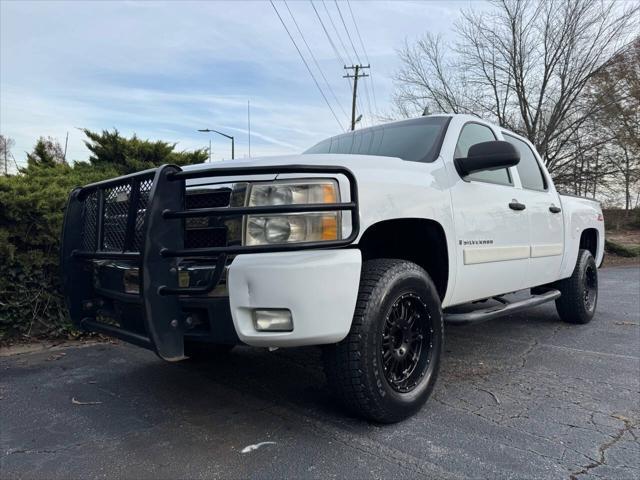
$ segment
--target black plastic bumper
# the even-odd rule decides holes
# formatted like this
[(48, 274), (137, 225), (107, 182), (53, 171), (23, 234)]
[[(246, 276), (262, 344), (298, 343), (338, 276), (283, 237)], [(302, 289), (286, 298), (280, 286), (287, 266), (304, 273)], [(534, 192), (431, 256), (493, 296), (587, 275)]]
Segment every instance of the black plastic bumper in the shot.
[[(192, 312), (187, 305), (191, 303), (207, 310), (207, 316), (221, 316), (220, 301), (213, 301), (206, 295), (214, 290), (222, 278), (229, 256), (240, 254), (343, 247), (353, 243), (359, 233), (358, 196), (356, 179), (350, 170), (343, 167), (298, 165), (216, 168), (185, 171), (176, 166), (165, 166), (77, 188), (71, 192), (66, 210), (62, 237), (61, 260), (64, 292), (71, 318), (78, 327), (107, 334), (153, 350), (163, 359), (173, 361), (183, 359), (185, 334), (193, 320)], [(352, 228), (348, 237), (340, 240), (259, 246), (232, 245), (223, 247), (184, 249), (184, 219), (194, 217), (236, 217), (251, 214), (284, 214), (323, 211), (351, 211)], [(350, 196), (349, 202), (326, 204), (285, 205), (261, 207), (223, 207), (186, 210), (185, 205), (185, 182), (191, 178), (236, 177), (239, 182), (245, 177), (261, 174), (301, 174), (343, 175), (349, 180)], [(137, 270), (138, 294), (128, 294), (103, 289), (96, 281), (96, 265), (100, 260), (120, 262)], [(184, 260), (195, 258), (210, 262), (215, 266), (204, 285), (185, 287), (179, 285), (180, 266)], [(116, 230), (111, 223), (114, 218), (119, 218), (122, 228)], [(225, 329), (226, 322), (213, 323), (214, 328)], [(221, 331), (223, 337), (231, 337), (233, 333)], [(104, 321), (115, 318), (116, 322)]]

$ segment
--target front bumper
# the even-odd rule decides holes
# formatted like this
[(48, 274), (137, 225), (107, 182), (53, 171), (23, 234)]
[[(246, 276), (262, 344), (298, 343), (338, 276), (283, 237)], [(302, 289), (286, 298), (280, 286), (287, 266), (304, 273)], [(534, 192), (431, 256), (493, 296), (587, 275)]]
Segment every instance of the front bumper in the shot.
[[(245, 255), (235, 258), (229, 268), (228, 285), (230, 304), (235, 331), (241, 341), (251, 346), (282, 347), (335, 343), (343, 339), (349, 332), (357, 298), (362, 261), (360, 250), (356, 249), (291, 252)], [(255, 329), (253, 321), (254, 309), (290, 309), (293, 321), (293, 332), (260, 332)]]
[[(78, 327), (111, 335), (153, 350), (163, 359), (171, 361), (184, 359), (184, 342), (190, 340), (218, 341), (225, 317), (232, 316), (233, 326), (223, 343), (229, 343), (236, 336), (249, 345), (279, 346), (300, 345), (338, 341), (348, 332), (355, 304), (361, 263), (359, 250), (340, 248), (351, 245), (359, 234), (359, 222), (356, 179), (347, 168), (331, 166), (283, 165), (253, 167), (209, 168), (188, 172), (174, 166), (166, 166), (77, 188), (70, 195), (65, 214), (61, 253), (63, 289), (71, 318)], [(263, 174), (319, 174), (345, 177), (349, 183), (349, 202), (330, 204), (279, 205), (264, 207), (220, 207), (188, 209), (185, 205), (185, 182), (195, 178), (256, 176)], [(346, 238), (328, 241), (254, 246), (230, 245), (202, 248), (185, 248), (184, 221), (189, 218), (212, 217), (220, 219), (255, 214), (290, 214), (333, 210), (350, 212), (351, 230)], [(294, 330), (286, 333), (252, 331), (251, 312), (256, 307), (289, 309), (294, 317)], [(195, 284), (183, 285), (181, 277), (185, 264), (209, 264), (210, 275)], [(123, 265), (121, 279), (112, 267), (106, 277), (96, 270), (103, 261)], [(228, 271), (229, 300), (219, 298), (219, 287)], [(136, 283), (139, 291), (127, 291), (127, 286)]]

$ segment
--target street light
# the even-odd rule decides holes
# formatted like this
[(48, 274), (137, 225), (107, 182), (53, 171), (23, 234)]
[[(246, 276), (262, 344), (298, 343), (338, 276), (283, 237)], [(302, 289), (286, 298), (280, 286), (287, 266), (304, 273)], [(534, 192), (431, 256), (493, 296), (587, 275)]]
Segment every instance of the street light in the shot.
[(231, 141), (231, 158), (234, 159), (235, 150), (234, 141), (234, 137), (213, 129), (198, 129), (199, 132), (209, 132), (216, 133), (220, 135), (230, 139)]

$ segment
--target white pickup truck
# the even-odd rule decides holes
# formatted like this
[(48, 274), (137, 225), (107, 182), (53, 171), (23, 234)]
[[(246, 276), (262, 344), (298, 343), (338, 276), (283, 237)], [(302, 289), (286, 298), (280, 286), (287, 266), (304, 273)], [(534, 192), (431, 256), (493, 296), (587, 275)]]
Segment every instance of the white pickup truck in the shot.
[(421, 408), (434, 387), (443, 348), (443, 324), (481, 321), (554, 300), (561, 321), (585, 324), (594, 316), (597, 299), (597, 268), (603, 260), (604, 223), (598, 202), (559, 194), (533, 146), (525, 138), (469, 115), (434, 115), (367, 128), (326, 139), (302, 154), (184, 167), (166, 166), (77, 188), (71, 193), (66, 211), (62, 245), (63, 285), (71, 318), (79, 327), (108, 334), (155, 351), (162, 358), (174, 362), (206, 351), (222, 353), (239, 344), (268, 348), (321, 345), (328, 381), (344, 404), (359, 415), (377, 422), (397, 422)]

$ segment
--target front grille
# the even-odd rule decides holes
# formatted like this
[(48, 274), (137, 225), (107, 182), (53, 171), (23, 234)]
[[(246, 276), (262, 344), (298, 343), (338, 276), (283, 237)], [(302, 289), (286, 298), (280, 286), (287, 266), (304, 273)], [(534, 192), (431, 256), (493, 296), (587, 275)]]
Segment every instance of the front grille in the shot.
[(231, 193), (231, 189), (225, 188), (215, 190), (192, 190), (187, 192), (185, 201), (187, 209), (214, 208), (217, 207), (225, 207), (229, 205)]
[[(220, 219), (213, 217), (198, 217), (185, 220), (185, 248), (196, 248), (223, 247), (228, 245), (228, 231), (226, 226)], [(225, 188), (213, 190), (209, 189), (205, 190), (195, 190), (187, 191), (185, 201), (186, 209), (214, 208), (229, 206), (231, 194), (231, 189)]]
[(227, 231), (226, 227), (213, 227), (211, 228), (189, 230), (191, 229), (186, 229), (185, 234), (185, 248), (201, 248), (225, 246), (227, 245)]

